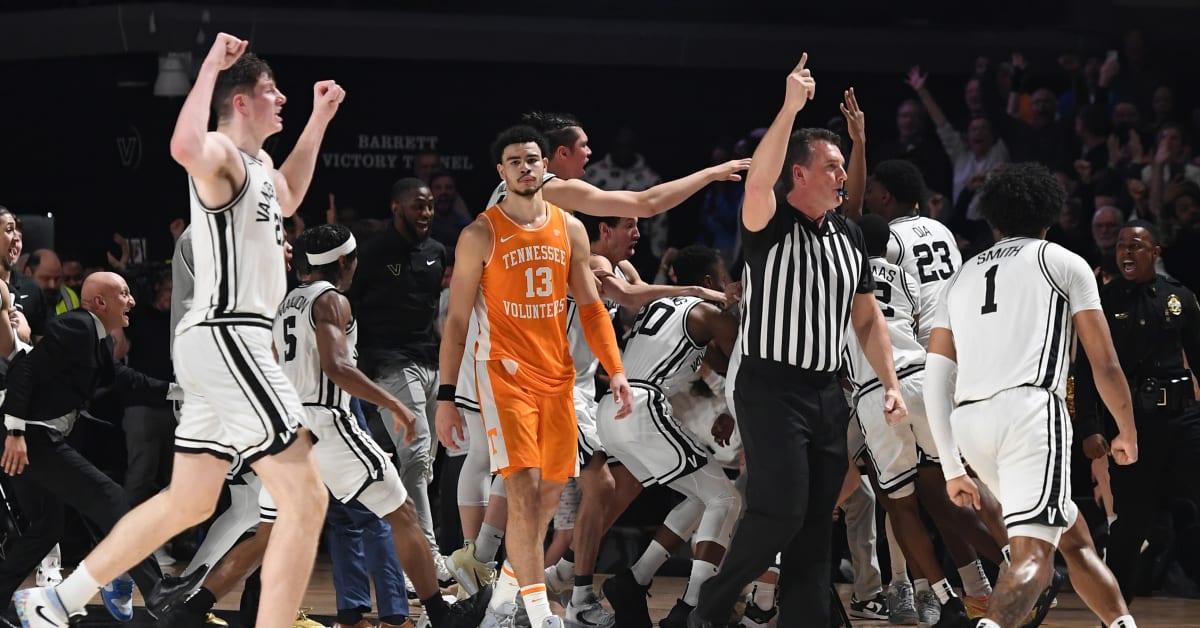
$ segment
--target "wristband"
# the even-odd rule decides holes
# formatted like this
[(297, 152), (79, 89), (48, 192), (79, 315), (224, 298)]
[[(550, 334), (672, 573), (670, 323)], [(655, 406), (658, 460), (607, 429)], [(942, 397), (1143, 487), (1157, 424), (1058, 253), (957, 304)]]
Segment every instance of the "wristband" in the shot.
[(25, 430), (21, 429), (8, 429), (8, 436), (17, 437), (25, 437)]
[(449, 384), (441, 384), (438, 389), (437, 397), (437, 401), (448, 401), (452, 402), (455, 400), (456, 390), (456, 386)]

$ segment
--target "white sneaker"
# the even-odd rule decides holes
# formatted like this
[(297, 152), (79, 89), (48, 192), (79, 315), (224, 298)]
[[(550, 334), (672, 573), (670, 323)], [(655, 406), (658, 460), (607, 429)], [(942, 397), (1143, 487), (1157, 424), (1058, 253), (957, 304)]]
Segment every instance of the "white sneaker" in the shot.
[(447, 564), (448, 557), (442, 555), (435, 550), (432, 555), (438, 581), (440, 587), (446, 587), (455, 582), (453, 575)]
[(515, 618), (517, 611), (517, 606), (515, 602), (505, 602), (500, 609), (488, 608), (481, 623), (478, 628), (512, 628), (515, 624)]
[(546, 586), (548, 599), (556, 602), (565, 609), (571, 601), (573, 594), (573, 582), (566, 582), (560, 579), (555, 565), (552, 565), (544, 570), (544, 582)]
[(571, 628), (613, 628), (616, 624), (615, 616), (601, 605), (598, 597), (594, 595), (589, 595), (582, 604), (576, 605), (573, 600), (568, 602), (564, 619), (564, 623)]
[(14, 594), (14, 604), (23, 628), (66, 628), (69, 624), (68, 614), (54, 589), (41, 587), (21, 590)]
[(545, 618), (540, 628), (564, 628), (564, 624), (563, 619), (557, 616), (552, 615), (546, 618)]
[(37, 587), (55, 587), (63, 581), (60, 559), (54, 556), (46, 556), (36, 569), (35, 580)]

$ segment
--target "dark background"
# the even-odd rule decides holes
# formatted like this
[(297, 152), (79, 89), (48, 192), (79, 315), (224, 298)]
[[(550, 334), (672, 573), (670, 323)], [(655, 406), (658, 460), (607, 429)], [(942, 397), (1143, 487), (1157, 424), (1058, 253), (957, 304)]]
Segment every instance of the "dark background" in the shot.
[[(285, 131), (267, 144), (277, 163), (285, 158), (311, 111), (311, 84), (334, 77), (349, 94), (326, 136), (313, 183), (301, 210), (309, 223), (322, 220), (329, 193), (364, 216), (384, 216), (390, 184), (403, 174), (415, 150), (360, 148), (360, 136), (431, 136), (459, 179), (460, 192), (473, 207), (481, 205), (497, 178), (486, 154), (496, 132), (530, 109), (570, 111), (583, 121), (598, 160), (620, 125), (636, 129), (642, 154), (665, 179), (706, 166), (713, 146), (770, 123), (782, 97), (783, 77), (804, 49), (818, 80), (817, 98), (800, 116), (816, 126), (836, 116), (842, 88), (855, 85), (868, 120), (868, 138), (891, 137), (896, 104), (912, 94), (902, 79), (907, 68), (918, 63), (931, 71), (931, 87), (953, 120), (962, 109), (962, 85), (980, 53), (997, 61), (1020, 49), (1029, 60), (1033, 86), (1068, 87), (1054, 60), (1064, 51), (1098, 54), (1120, 47), (1120, 33), (1129, 26), (1142, 26), (1159, 65), (1169, 68), (1181, 105), (1195, 104), (1199, 56), (1193, 51), (1198, 2), (1038, 2), (972, 3), (846, 2), (833, 3), (601, 2), (579, 3), (391, 2), (361, 0), (338, 4), (315, 2), (204, 3), (8, 2), (0, 12), (0, 136), (3, 140), (0, 202), (20, 214), (54, 214), (58, 252), (99, 265), (115, 231), (148, 239), (151, 259), (170, 256), (169, 221), (188, 215), (184, 173), (168, 156), (169, 137), (182, 99), (152, 95), (160, 51), (192, 51), (197, 64), (219, 29), (251, 40), (251, 48), (269, 60), (289, 101), (284, 109)], [(380, 160), (395, 156), (396, 168), (331, 167), (326, 160), (350, 161), (356, 153)]]

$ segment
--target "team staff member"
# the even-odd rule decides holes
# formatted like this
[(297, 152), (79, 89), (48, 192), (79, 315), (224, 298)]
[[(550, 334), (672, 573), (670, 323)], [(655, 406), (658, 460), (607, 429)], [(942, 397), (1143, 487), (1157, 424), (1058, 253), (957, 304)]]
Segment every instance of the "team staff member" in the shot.
[[(399, 399), (416, 417), (414, 437), (407, 443), (403, 434), (393, 433), (401, 479), (419, 514), (421, 527), (435, 552), (439, 550), (434, 535), (428, 488), (432, 475), (433, 456), (430, 422), (438, 384), (439, 337), (436, 324), (444, 274), (451, 265), (451, 257), (445, 246), (430, 237), (430, 225), (434, 214), (432, 194), (427, 184), (416, 178), (403, 178), (393, 185), (391, 197), (392, 227), (361, 246), (358, 276), (348, 294), (359, 322), (362, 369), (380, 386)], [(438, 556), (439, 580), (449, 579)]]
[[(861, 230), (833, 210), (842, 202), (840, 192), (847, 177), (838, 136), (824, 129), (804, 129), (791, 134), (796, 115), (814, 95), (815, 83), (805, 55), (788, 77), (784, 105), (757, 148), (747, 177), (742, 216), (745, 288), (740, 342), (734, 351), (743, 354), (733, 393), (747, 461), (746, 511), (719, 572), (703, 585), (689, 628), (724, 625), (744, 587), (770, 567), (777, 553), (782, 552), (779, 625), (829, 625), (831, 513), (847, 468), (846, 431), (850, 413), (837, 379), (846, 334), (851, 324), (884, 390), (883, 410), (892, 423), (907, 415), (895, 372), (886, 322), (874, 296), (874, 285)], [(784, 205), (777, 207), (775, 184), (782, 178)]]
[[(1144, 221), (1133, 221), (1119, 232), (1116, 255), (1121, 277), (1101, 288), (1101, 305), (1109, 325), (1117, 355), (1131, 389), (1140, 456), (1134, 464), (1109, 466), (1113, 503), (1117, 516), (1108, 539), (1106, 560), (1117, 579), (1126, 602), (1133, 600), (1137, 586), (1136, 578), (1139, 553), (1162, 496), (1182, 495), (1200, 504), (1200, 486), (1189, 480), (1195, 476), (1194, 461), (1200, 457), (1200, 409), (1195, 402), (1192, 374), (1183, 361), (1185, 353), (1189, 365), (1200, 363), (1200, 308), (1193, 293), (1177, 281), (1155, 273), (1155, 265), (1161, 253), (1153, 225)], [(1085, 453), (1091, 460), (1109, 455), (1108, 437), (1116, 433), (1100, 402), (1085, 354), (1079, 352), (1075, 389), (1078, 429)]]

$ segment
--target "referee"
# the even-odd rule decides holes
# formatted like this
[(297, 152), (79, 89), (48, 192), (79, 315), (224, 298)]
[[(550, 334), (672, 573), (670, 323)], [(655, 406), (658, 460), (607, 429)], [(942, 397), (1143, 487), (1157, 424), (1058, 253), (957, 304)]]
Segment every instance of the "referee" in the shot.
[[(824, 129), (802, 129), (790, 135), (795, 116), (813, 96), (815, 85), (805, 54), (787, 79), (785, 103), (756, 150), (747, 178), (742, 215), (742, 236), (745, 261), (740, 345), (743, 362), (736, 376), (734, 399), (747, 461), (746, 512), (718, 574), (703, 585), (698, 606), (688, 619), (689, 628), (725, 625), (743, 588), (772, 565), (775, 554), (782, 552), (779, 626), (829, 626), (831, 512), (847, 468), (846, 431), (850, 413), (837, 379), (847, 326), (851, 322), (872, 366), (885, 388), (887, 420), (894, 424), (907, 416), (896, 379), (886, 323), (874, 296), (874, 285), (861, 232), (854, 224), (831, 210), (840, 204), (840, 190), (846, 178), (838, 136)], [(777, 210), (774, 183), (781, 178), (786, 203)]]

